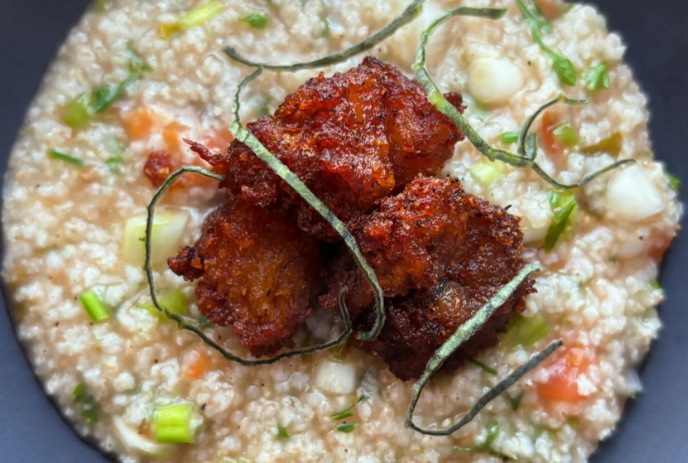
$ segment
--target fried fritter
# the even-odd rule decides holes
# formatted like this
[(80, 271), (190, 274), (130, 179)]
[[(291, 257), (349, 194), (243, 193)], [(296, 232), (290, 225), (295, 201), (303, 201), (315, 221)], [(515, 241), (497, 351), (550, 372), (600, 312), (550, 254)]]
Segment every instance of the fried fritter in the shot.
[(235, 199), (216, 210), (205, 220), (202, 236), (193, 248), (189, 247), (182, 248), (177, 256), (169, 259), (168, 264), (173, 271), (187, 280), (198, 280), (196, 293), (199, 311), (216, 325), (232, 326), (242, 343), (256, 356), (269, 354), (287, 344), (297, 325), (306, 321), (311, 315), (311, 301), (320, 287), (320, 255), (317, 241), (300, 230), (286, 212), (260, 208), (242, 199)]
[[(503, 209), (464, 192), (456, 180), (431, 178), (418, 176), (400, 195), (383, 200), (380, 210), (358, 220), (353, 231), (365, 257), (376, 273), (385, 295), (388, 320), (378, 339), (372, 342), (356, 342), (358, 348), (377, 353), (386, 361), (395, 375), (405, 380), (420, 376), (432, 355), (458, 327), (473, 315), (500, 289), (518, 274), (523, 265), (521, 251), (522, 235), (517, 220)], [(347, 302), (358, 330), (367, 330), (373, 323), (373, 294), (366, 280), (347, 254), (341, 254), (328, 284), (331, 291), (321, 299), (324, 306), (336, 308), (336, 296), (343, 287), (349, 288)], [(467, 355), (497, 342), (497, 333), (504, 328), (511, 312), (523, 310), (523, 296), (532, 291), (532, 281), (528, 279), (469, 342), (447, 362), (446, 368), (456, 368)]]
[[(282, 104), (274, 115), (265, 117), (248, 125), (248, 129), (274, 154), (281, 160), (341, 219), (347, 223), (366, 213), (371, 212), (381, 200), (392, 192), (399, 191), (419, 173), (434, 176), (453, 153), (454, 144), (464, 137), (453, 123), (430, 104), (422, 87), (405, 76), (396, 68), (368, 56), (359, 67), (327, 79), (321, 74), (303, 85)], [(280, 179), (241, 142), (234, 141), (226, 154), (212, 154), (198, 145), (193, 148), (220, 173), (227, 176), (221, 186), (260, 207), (281, 203), (295, 208), (298, 215), (298, 224), (306, 232), (321, 239), (336, 242), (340, 239), (336, 232), (285, 183)], [(450, 100), (458, 109), (463, 110), (460, 94), (447, 94)]]

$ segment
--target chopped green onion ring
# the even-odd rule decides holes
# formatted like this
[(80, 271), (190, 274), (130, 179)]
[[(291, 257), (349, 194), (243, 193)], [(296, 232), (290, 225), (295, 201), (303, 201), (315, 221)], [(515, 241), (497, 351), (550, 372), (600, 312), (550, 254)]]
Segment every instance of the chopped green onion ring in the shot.
[(497, 19), (503, 16), (506, 10), (484, 8), (480, 9), (461, 7), (449, 11), (429, 25), (427, 29), (422, 32), (420, 45), (415, 63), (412, 67), (420, 84), (424, 87), (430, 102), (443, 114), (452, 120), (474, 147), (491, 161), (499, 160), (518, 168), (531, 168), (544, 180), (551, 185), (559, 189), (572, 189), (585, 185), (601, 175), (622, 165), (636, 162), (632, 159), (618, 161), (604, 168), (585, 177), (575, 184), (563, 184), (555, 180), (540, 167), (535, 161), (537, 150), (537, 142), (536, 133), (529, 134), (530, 128), (536, 118), (547, 108), (558, 103), (573, 105), (587, 104), (589, 100), (573, 100), (562, 95), (546, 103), (527, 119), (523, 126), (519, 135), (517, 154), (491, 147), (468, 122), (462, 114), (444, 98), (432, 79), (426, 66), (426, 49), (429, 39), (436, 29), (453, 16), (462, 15), (479, 16), (493, 19)]
[(239, 114), (240, 108), (240, 96), (245, 87), (258, 77), (262, 72), (262, 68), (258, 68), (241, 83), (235, 97), (234, 117), (231, 126), (231, 131), (237, 140), (247, 145), (259, 159), (265, 163), (272, 171), (282, 179), (293, 189), (317, 212), (324, 218), (341, 237), (358, 265), (374, 291), (376, 319), (372, 329), (368, 332), (358, 332), (358, 339), (365, 341), (371, 341), (377, 338), (385, 323), (386, 315), (384, 308), (384, 296), (375, 273), (367, 263), (355, 239), (341, 220), (335, 216), (329, 208), (315, 195), (307, 187), (291, 170), (261, 144), (259, 140), (249, 131), (245, 129), (241, 123)]
[(324, 57), (308, 62), (289, 64), (272, 64), (256, 62), (243, 57), (233, 47), (228, 47), (223, 50), (230, 59), (251, 67), (261, 67), (265, 69), (279, 71), (295, 71), (303, 69), (309, 69), (327, 66), (344, 61), (350, 57), (372, 48), (392, 35), (399, 29), (407, 24), (421, 14), (425, 0), (413, 0), (411, 4), (395, 19), (376, 33), (346, 49)]
[(358, 423), (342, 423), (335, 428), (339, 432), (346, 433), (350, 433), (354, 431), (359, 425)]
[(160, 443), (185, 443), (190, 444), (195, 443), (196, 437), (191, 425), (191, 422), (194, 416), (194, 406), (190, 402), (157, 408), (154, 412), (153, 421), (156, 439)]
[(262, 29), (266, 27), (268, 23), (267, 16), (262, 12), (253, 12), (241, 18), (241, 21), (247, 24), (251, 27), (257, 29)]
[(274, 357), (265, 359), (245, 359), (237, 356), (228, 351), (204, 332), (197, 321), (175, 313), (162, 306), (156, 294), (154, 277), (152, 265), (152, 236), (155, 212), (155, 207), (164, 194), (174, 183), (180, 177), (188, 172), (195, 173), (221, 182), (224, 177), (198, 166), (183, 166), (169, 176), (153, 196), (147, 208), (148, 213), (145, 238), (145, 262), (144, 269), (146, 273), (152, 302), (156, 310), (176, 322), (181, 328), (192, 332), (198, 336), (204, 343), (218, 352), (226, 359), (247, 366), (254, 366), (271, 364), (284, 359), (329, 349), (346, 341), (352, 331), (349, 313), (344, 300), (346, 289), (341, 292), (339, 296), (341, 315), (345, 325), (345, 330), (333, 340), (317, 345), (285, 352)]

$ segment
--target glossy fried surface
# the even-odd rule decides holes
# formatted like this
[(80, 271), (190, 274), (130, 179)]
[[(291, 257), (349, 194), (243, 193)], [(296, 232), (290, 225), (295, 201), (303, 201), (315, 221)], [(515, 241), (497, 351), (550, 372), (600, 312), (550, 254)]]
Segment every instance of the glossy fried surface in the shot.
[(160, 187), (175, 169), (175, 165), (171, 155), (164, 152), (152, 152), (144, 166), (144, 174), (156, 188)]
[[(464, 192), (457, 181), (418, 176), (400, 195), (383, 200), (379, 211), (359, 219), (353, 231), (367, 260), (376, 272), (386, 297), (387, 322), (379, 338), (371, 343), (357, 342), (358, 347), (378, 354), (386, 361), (395, 375), (404, 380), (418, 377), (423, 371), (428, 360), (458, 327), (472, 316), (500, 289), (518, 274), (523, 265), (521, 253), (522, 234), (517, 220), (503, 209)], [(368, 328), (373, 322), (373, 296), (369, 286), (348, 256), (341, 254), (328, 283), (331, 292), (320, 299), (325, 306), (335, 308), (335, 296), (344, 286), (349, 288), (348, 304), (358, 330)], [(532, 291), (532, 281), (527, 280), (490, 320), (447, 364), (448, 368), (458, 366), (465, 357), (481, 348), (496, 344), (498, 332), (504, 328), (511, 312), (522, 309), (522, 297)]]
[[(419, 173), (435, 176), (452, 153), (455, 143), (464, 138), (455, 125), (430, 104), (421, 86), (407, 78), (396, 68), (369, 57), (359, 66), (345, 73), (326, 78), (322, 75), (308, 81), (285, 100), (276, 113), (249, 124), (248, 129), (274, 154), (302, 179), (311, 190), (344, 222), (349, 222), (366, 213), (371, 212), (382, 199), (395, 191), (399, 191)], [(197, 146), (195, 150), (220, 173), (227, 176), (221, 186), (262, 208), (276, 203), (295, 208), (300, 227), (309, 234), (330, 241), (338, 241), (339, 237), (331, 227), (242, 143), (236, 140), (224, 155), (213, 154)], [(449, 100), (462, 110), (460, 94), (448, 94)]]
[(268, 354), (287, 344), (297, 325), (307, 320), (311, 314), (310, 302), (320, 287), (320, 260), (318, 242), (301, 231), (285, 212), (258, 208), (245, 200), (231, 200), (211, 214), (204, 223), (202, 236), (193, 248), (189, 247), (182, 248), (177, 256), (169, 259), (169, 266), (177, 274), (188, 280), (198, 279), (196, 294), (199, 311), (216, 325), (232, 326), (242, 343), (256, 356)]

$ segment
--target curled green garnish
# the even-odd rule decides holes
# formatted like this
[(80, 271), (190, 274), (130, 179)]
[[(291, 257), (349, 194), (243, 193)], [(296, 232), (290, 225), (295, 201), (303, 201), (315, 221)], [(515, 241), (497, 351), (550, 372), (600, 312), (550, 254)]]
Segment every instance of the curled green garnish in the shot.
[(368, 332), (358, 332), (358, 338), (364, 341), (371, 341), (377, 338), (385, 322), (386, 316), (384, 308), (384, 302), (383, 293), (374, 271), (367, 263), (355, 239), (341, 220), (335, 216), (329, 208), (315, 195), (307, 187), (290, 169), (260, 143), (258, 139), (249, 131), (245, 129), (241, 123), (239, 114), (240, 108), (240, 96), (244, 88), (259, 76), (262, 72), (262, 68), (259, 68), (240, 83), (235, 99), (234, 116), (231, 126), (231, 130), (236, 139), (248, 146), (258, 158), (266, 164), (271, 170), (288, 184), (293, 189), (317, 212), (326, 220), (341, 237), (374, 291), (376, 319), (372, 329)]
[(58, 150), (53, 149), (48, 152), (48, 156), (53, 159), (55, 159), (78, 167), (82, 167), (85, 165), (84, 161), (80, 159), (62, 152)]
[(341, 292), (339, 296), (341, 315), (345, 325), (345, 330), (333, 340), (317, 345), (285, 352), (274, 357), (265, 359), (244, 359), (228, 351), (205, 333), (197, 321), (172, 311), (163, 306), (156, 293), (152, 264), (152, 236), (155, 211), (155, 207), (164, 194), (175, 182), (179, 178), (186, 173), (195, 173), (221, 182), (224, 177), (197, 166), (183, 166), (168, 177), (153, 196), (147, 208), (148, 212), (145, 237), (145, 270), (152, 302), (156, 310), (176, 322), (181, 328), (192, 332), (198, 336), (204, 343), (218, 352), (226, 359), (247, 366), (255, 366), (271, 364), (283, 359), (329, 349), (346, 341), (352, 332), (352, 328), (347, 307), (344, 300), (345, 290)]
[(575, 184), (563, 184), (555, 180), (544, 171), (535, 161), (537, 150), (537, 135), (529, 132), (534, 120), (548, 108), (558, 103), (573, 105), (587, 104), (589, 100), (574, 100), (562, 95), (546, 103), (528, 118), (522, 127), (518, 140), (517, 154), (501, 149), (491, 147), (468, 122), (464, 116), (450, 103), (446, 100), (435, 84), (426, 67), (426, 48), (430, 37), (442, 24), (454, 16), (461, 15), (477, 16), (493, 19), (497, 19), (503, 16), (506, 10), (484, 8), (480, 9), (461, 7), (449, 11), (429, 25), (427, 29), (422, 32), (420, 45), (415, 63), (412, 68), (428, 96), (429, 101), (443, 114), (452, 120), (474, 147), (491, 161), (499, 160), (517, 168), (531, 168), (544, 180), (557, 189), (571, 189), (583, 186), (601, 175), (622, 165), (636, 162), (632, 159), (621, 160), (585, 177)]
[(468, 340), (479, 331), (490, 318), (506, 301), (531, 274), (539, 269), (536, 264), (528, 264), (521, 270), (519, 274), (500, 290), (470, 319), (461, 325), (451, 337), (437, 350), (428, 363), (424, 372), (417, 382), (413, 386), (412, 398), (407, 415), (405, 426), (427, 435), (444, 436), (452, 434), (468, 423), (492, 400), (498, 396), (526, 374), (538, 365), (555, 350), (564, 343), (557, 341), (513, 372), (496, 386), (488, 391), (460, 421), (446, 429), (433, 429), (423, 428), (413, 423), (413, 415), (423, 390), (434, 374), (442, 367), (446, 360)]
[(562, 83), (566, 85), (575, 86), (577, 82), (577, 72), (571, 61), (567, 58), (558, 54), (545, 45), (541, 36), (541, 29), (547, 32), (551, 32), (551, 25), (547, 22), (540, 18), (536, 17), (534, 13), (526, 7), (522, 0), (514, 0), (524, 17), (530, 22), (533, 39), (540, 48), (553, 62), (553, 69)]
[(272, 64), (256, 62), (242, 56), (232, 47), (225, 48), (224, 51), (230, 59), (251, 67), (261, 67), (265, 69), (280, 71), (292, 71), (322, 67), (344, 61), (352, 56), (372, 48), (392, 35), (399, 29), (420, 15), (425, 0), (413, 0), (413, 2), (396, 18), (386, 26), (374, 34), (346, 49), (324, 57), (308, 62), (289, 64)]

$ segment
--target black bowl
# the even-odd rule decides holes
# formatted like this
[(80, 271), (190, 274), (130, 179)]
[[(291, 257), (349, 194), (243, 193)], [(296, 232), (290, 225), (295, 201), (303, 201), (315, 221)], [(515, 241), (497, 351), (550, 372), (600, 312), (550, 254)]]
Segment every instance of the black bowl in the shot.
[[(624, 418), (614, 436), (603, 443), (591, 462), (658, 463), (680, 463), (688, 461), (688, 371), (685, 354), (688, 350), (688, 311), (684, 311), (684, 301), (688, 299), (688, 286), (680, 263), (688, 260), (688, 236), (684, 232), (674, 243), (663, 265), (662, 283), (667, 293), (667, 299), (660, 311), (665, 327), (658, 342), (654, 344), (642, 374), (645, 390), (637, 400), (628, 405)], [(608, 15), (610, 29), (621, 32), (629, 46), (627, 58), (644, 90), (649, 95), (652, 114), (651, 130), (657, 156), (667, 164), (669, 171), (688, 180), (688, 118), (684, 114), (688, 100), (688, 2), (681, 0), (597, 0), (597, 4)], [(1, 172), (5, 171), (8, 155), (26, 111), (55, 52), (91, 0), (0, 0), (0, 56), (3, 65), (0, 74), (0, 119)], [(77, 438), (44, 394), (15, 338), (7, 311), (0, 311), (0, 463), (41, 463), (108, 462), (99, 452)], [(681, 195), (684, 204), (688, 198), (685, 188)]]

